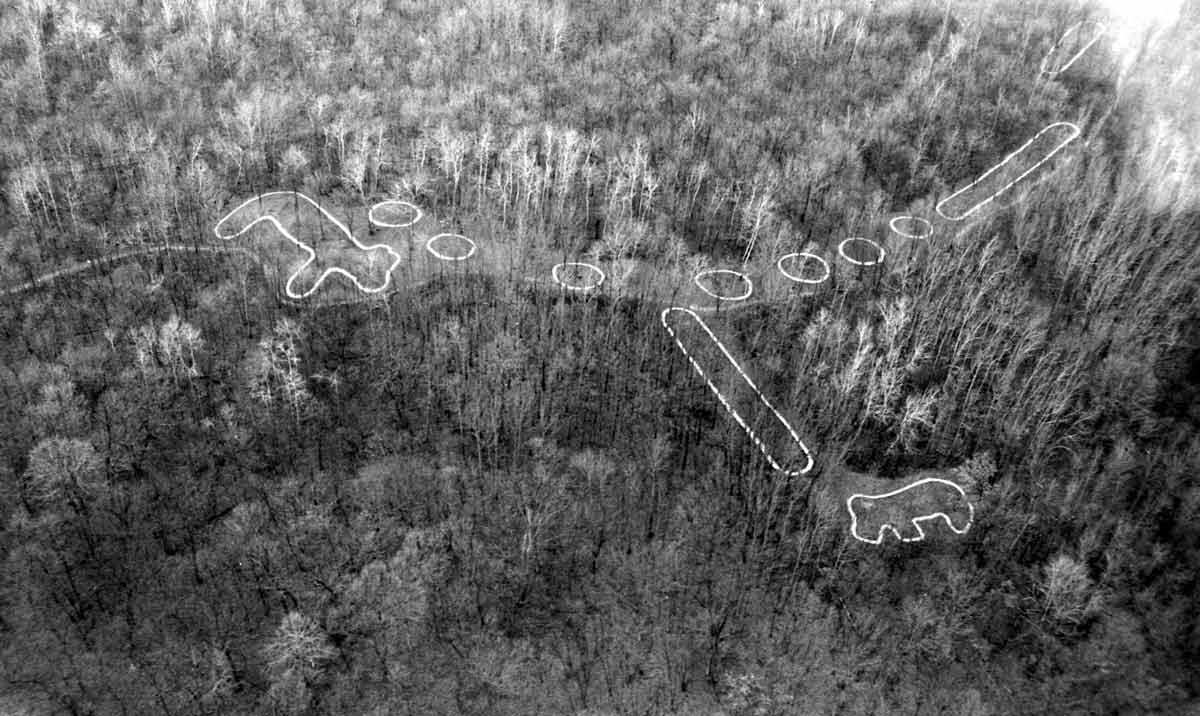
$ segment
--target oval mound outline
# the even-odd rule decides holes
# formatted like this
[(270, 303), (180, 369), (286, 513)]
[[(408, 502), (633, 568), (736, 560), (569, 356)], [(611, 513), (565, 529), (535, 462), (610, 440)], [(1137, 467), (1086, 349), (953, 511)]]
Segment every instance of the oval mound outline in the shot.
[[(827, 262), (820, 256), (806, 252), (794, 252), (782, 256), (777, 262), (777, 268), (784, 277), (794, 282), (810, 285), (815, 285), (823, 283), (829, 279), (831, 274), (830, 268)], [(818, 279), (808, 279), (798, 276), (792, 274), (784, 268), (784, 261), (794, 257), (803, 257), (806, 259), (815, 259), (822, 267), (824, 271), (824, 275)]]
[[(406, 228), (415, 225), (423, 216), (422, 210), (413, 203), (397, 200), (387, 200), (374, 205), (369, 209), (368, 216), (368, 220), (375, 225), (384, 228)], [(409, 221), (405, 223), (392, 223), (381, 221), (375, 217), (375, 211), (383, 206), (401, 205), (410, 209), (414, 212), (413, 218)]]
[[(883, 263), (886, 253), (882, 246), (873, 240), (863, 237), (849, 237), (838, 244), (838, 253), (844, 260), (853, 265), (858, 266), (875, 266)], [(857, 241), (866, 242), (875, 247), (879, 255), (875, 261), (869, 261), (865, 262), (850, 258), (845, 252), (845, 245), (852, 241)]]
[[(552, 269), (551, 274), (553, 279), (558, 285), (567, 290), (576, 291), (588, 291), (593, 290), (601, 286), (606, 278), (605, 272), (593, 264), (582, 262), (565, 262), (555, 265)], [(583, 286), (570, 285), (563, 280), (560, 274), (563, 268), (569, 266), (582, 266), (587, 268), (594, 272), (599, 278), (595, 283), (589, 285)]]
[[(721, 300), (733, 302), (747, 300), (753, 293), (753, 284), (749, 277), (742, 273), (731, 269), (710, 269), (701, 271), (694, 276), (693, 281), (701, 291), (714, 298)], [(746, 290), (744, 294), (740, 296), (729, 296), (721, 295), (712, 291), (701, 283), (700, 279), (706, 276), (719, 273), (735, 275), (744, 282), (746, 286)]]
[[(427, 240), (425, 244), (426, 250), (437, 259), (445, 261), (460, 261), (469, 259), (477, 252), (477, 244), (471, 239), (460, 234), (442, 233), (434, 236)], [(441, 252), (434, 248), (433, 244), (436, 240), (443, 238), (456, 238), (464, 240), (470, 244), (470, 249), (464, 256), (452, 256)]]
[[(889, 228), (895, 233), (904, 238), (917, 239), (925, 239), (930, 237), (933, 232), (932, 222), (922, 217), (906, 215), (903, 215), (892, 218), (889, 222)], [(914, 234), (903, 231), (896, 226), (896, 223), (903, 220), (908, 220), (916, 222), (922, 222), (927, 230), (921, 234)]]

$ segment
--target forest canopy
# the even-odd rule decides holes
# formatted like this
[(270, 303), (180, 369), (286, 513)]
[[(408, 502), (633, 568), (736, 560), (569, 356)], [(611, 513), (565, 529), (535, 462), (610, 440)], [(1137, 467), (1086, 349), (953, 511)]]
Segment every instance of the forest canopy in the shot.
[[(1199, 17), (1194, 5), (1158, 34), (1098, 42), (1061, 74), (1038, 71), (1069, 28), (1099, 26), (1104, 9), (1065, 2), (869, 0), (326, 0), (17, 0), (0, 15), (0, 678), (0, 714), (1023, 714), (1184, 713), (1200, 704), (1200, 330), (1197, 114)], [(394, 272), (388, 290), (361, 296), (343, 275), (300, 297), (258, 256), (296, 252), (266, 225), (229, 240), (213, 229), (239, 205), (268, 192), (302, 192), (369, 245), (401, 231), (369, 222), (373, 206), (413, 206), (454, 256), (508, 254), (606, 266), (605, 291), (736, 270), (819, 275), (800, 253), (827, 261), (828, 282), (703, 318), (815, 455), (803, 474), (776, 469), (701, 379), (685, 352), (663, 322), (661, 294), (550, 291), (519, 271)], [(938, 221), (926, 239), (888, 228), (897, 215), (936, 220), (935, 206), (1057, 121), (1080, 127), (1080, 137), (1026, 181), (962, 222)], [(914, 479), (931, 488), (920, 499), (963, 499), (958, 512), (872, 543), (859, 536), (858, 513)], [(877, 241), (881, 262), (847, 269), (847, 237)]]

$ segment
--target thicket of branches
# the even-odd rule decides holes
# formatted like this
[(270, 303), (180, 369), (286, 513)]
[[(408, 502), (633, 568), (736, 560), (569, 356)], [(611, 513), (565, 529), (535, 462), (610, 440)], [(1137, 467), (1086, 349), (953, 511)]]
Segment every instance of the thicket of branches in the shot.
[[(1102, 56), (1055, 80), (1037, 78), (1038, 63), (1078, 11), (1032, 3), (592, 1), (74, 2), (25, 0), (0, 18), (0, 289), (74, 263), (152, 246), (210, 245), (215, 219), (253, 193), (292, 188), (348, 209), (390, 197), (413, 201), (472, 238), (613, 260), (647, 259), (666, 274), (833, 247), (847, 235), (883, 237), (895, 212), (932, 216), (932, 206), (1053, 120), (1080, 123), (1086, 142), (1048, 181), (958, 230), (944, 230), (882, 281), (723, 317), (718, 326), (819, 455), (811, 480), (775, 476), (675, 351), (651, 304), (567, 301), (508, 277), (439, 280), (356, 305), (307, 309), (284, 305), (256, 266), (216, 253), (145, 254), (0, 300), (0, 517), (0, 711), (31, 714), (442, 713), (1097, 713), (1176, 709), (1195, 696), (1200, 640), (1196, 395), (1200, 361), (1196, 282), (1198, 213), (1144, 170), (1165, 144), (1135, 127), (1145, 85), (1114, 82)], [(970, 489), (979, 519), (965, 537), (873, 549), (849, 539), (844, 507), (826, 499), (830, 484), (906, 475), (917, 468), (944, 472)]]

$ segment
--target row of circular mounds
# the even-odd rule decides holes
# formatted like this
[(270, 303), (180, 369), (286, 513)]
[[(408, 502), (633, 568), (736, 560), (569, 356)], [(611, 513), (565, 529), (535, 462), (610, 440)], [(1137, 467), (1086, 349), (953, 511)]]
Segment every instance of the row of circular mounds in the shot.
[[(753, 283), (745, 274), (731, 269), (709, 269), (696, 274), (693, 279), (698, 288), (710, 297), (731, 302), (748, 300), (753, 292)], [(807, 252), (793, 252), (780, 257), (776, 264), (781, 274), (792, 282), (812, 286), (822, 284), (830, 278), (831, 272), (828, 262), (818, 255)], [(582, 262), (562, 262), (552, 268), (551, 275), (556, 284), (568, 291), (585, 292), (600, 288), (606, 277), (604, 271), (593, 264)], [(411, 203), (400, 201), (386, 201), (372, 206), (369, 215), (370, 222), (388, 228), (405, 228), (414, 225), (422, 216), (421, 210)], [(442, 233), (428, 239), (424, 247), (435, 257), (444, 261), (462, 261), (471, 258), (477, 251), (476, 242), (459, 234)], [(876, 241), (861, 237), (849, 237), (838, 244), (838, 254), (849, 264), (860, 267), (881, 265), (887, 252)], [(898, 216), (889, 221), (889, 227), (902, 238), (925, 239), (932, 235), (932, 225), (927, 219), (911, 216)], [(711, 276), (732, 276), (744, 286), (739, 293), (724, 293), (707, 286), (702, 280)], [(404, 222), (386, 221), (376, 216), (377, 209), (403, 206), (412, 213), (412, 218)], [(804, 263), (815, 262), (821, 269), (818, 277), (805, 276), (803, 270), (797, 270), (796, 262)], [(434, 246), (449, 241), (460, 242), (465, 248), (453, 252)], [(869, 258), (850, 248), (866, 244), (875, 255)]]
[[(566, 290), (583, 292), (596, 289), (603, 283), (606, 277), (603, 271), (595, 265), (583, 262), (564, 262), (554, 266), (551, 273), (555, 282)], [(374, 205), (369, 209), (368, 218), (371, 223), (382, 228), (411, 228), (424, 216), (422, 210), (412, 203), (398, 200), (387, 200)], [(453, 233), (442, 233), (433, 236), (426, 241), (425, 248), (432, 256), (443, 261), (465, 261), (474, 256), (478, 249), (476, 242), (468, 237)], [(410, 216), (403, 219), (387, 215), (398, 210)]]
[[(721, 300), (733, 302), (744, 301), (752, 295), (754, 285), (745, 274), (729, 269), (711, 269), (698, 273), (693, 279), (699, 289), (711, 297)], [(775, 264), (784, 277), (793, 282), (809, 286), (815, 286), (823, 283), (831, 277), (831, 270), (827, 261), (819, 255), (807, 252), (793, 252), (780, 257)], [(842, 259), (853, 266), (862, 267), (876, 266), (883, 263), (886, 253), (882, 246), (873, 240), (861, 237), (850, 237), (839, 243), (837, 250)], [(888, 223), (891, 230), (902, 237), (912, 239), (928, 239), (932, 234), (932, 223), (925, 218), (911, 216), (897, 216)], [(739, 293), (723, 293), (703, 283), (702, 279), (717, 275), (734, 276), (745, 286)], [(803, 267), (810, 263), (819, 267), (819, 275), (807, 276)], [(865, 245), (874, 256), (868, 257), (853, 248)]]

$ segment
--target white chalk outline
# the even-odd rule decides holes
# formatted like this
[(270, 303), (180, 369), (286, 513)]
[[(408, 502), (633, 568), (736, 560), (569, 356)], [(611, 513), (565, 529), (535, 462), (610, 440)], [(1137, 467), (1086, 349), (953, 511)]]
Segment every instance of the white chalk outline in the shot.
[[(351, 280), (361, 293), (372, 294), (384, 291), (390, 286), (392, 273), (400, 263), (402, 257), (386, 244), (365, 245), (358, 241), (346, 226), (317, 203), (303, 193), (292, 191), (276, 191), (258, 195), (243, 202), (218, 221), (214, 228), (215, 235), (222, 240), (228, 241), (242, 235), (261, 222), (268, 221), (287, 239), (299, 247), (308, 255), (308, 259), (291, 273), (285, 284), (285, 292), (288, 298), (296, 300), (306, 298), (318, 290), (328, 276), (332, 274), (339, 274)], [(292, 284), (306, 268), (315, 261), (316, 252), (310, 245), (292, 236), (273, 215), (267, 214), (260, 216), (236, 233), (228, 236), (222, 234), (220, 230), (221, 225), (243, 209), (255, 202), (271, 196), (294, 196), (302, 198), (314, 207), (341, 231), (356, 247), (365, 252), (383, 249), (393, 257), (392, 264), (385, 270), (383, 284), (376, 288), (365, 288), (357, 277), (344, 269), (336, 266), (324, 270), (309, 290), (301, 294), (294, 293)]]
[(0, 290), (0, 297), (7, 297), (50, 285), (59, 279), (131, 258), (169, 252), (194, 253), (236, 254), (246, 256), (262, 267), (266, 265), (264, 261), (250, 250), (242, 247), (231, 247), (196, 245), (173, 245), (169, 244), (128, 250), (93, 259), (89, 259), (76, 264), (48, 272), (31, 280)]
[[(974, 516), (974, 508), (962, 487), (951, 481), (939, 478), (924, 478), (893, 491), (875, 495), (857, 493), (850, 496), (845, 502), (851, 517), (851, 536), (862, 542), (877, 545), (883, 543), (885, 531), (890, 531), (901, 542), (915, 542), (925, 540), (926, 534), (919, 523), (941, 517), (953, 533), (960, 535), (965, 534), (973, 524)], [(969, 513), (966, 526), (960, 530), (954, 526), (949, 516), (944, 512), (936, 512), (909, 519), (917, 531), (919, 536), (911, 538), (902, 537), (899, 531), (889, 523), (880, 526), (876, 540), (862, 537), (858, 534), (858, 520), (852, 504), (857, 497), (874, 500), (891, 497), (928, 482), (935, 482), (951, 486), (956, 490), (967, 504)]]
[[(1107, 33), (1108, 24), (1091, 20), (1083, 20), (1068, 28), (1044, 56), (1039, 67), (1039, 73), (1045, 76), (1054, 77), (1066, 71), (1099, 40)], [(1077, 32), (1083, 25), (1089, 23), (1099, 25), (1096, 35), (1065, 64), (1058, 69), (1052, 71), (1045, 68), (1051, 56), (1067, 39), (1073, 33)]]
[[(932, 222), (922, 217), (907, 215), (901, 215), (893, 218), (889, 221), (889, 228), (895, 233), (904, 238), (917, 239), (925, 239), (930, 237), (933, 232), (933, 227)], [(902, 231), (895, 226), (896, 222), (905, 219), (924, 223), (928, 229), (924, 234), (912, 234)]]
[[(432, 255), (440, 260), (447, 261), (460, 261), (470, 259), (476, 252), (478, 247), (475, 241), (467, 237), (460, 234), (448, 233), (440, 233), (427, 240), (425, 244), (425, 249)], [(447, 237), (459, 238), (468, 242), (471, 246), (470, 250), (464, 256), (452, 256), (443, 253), (433, 248), (432, 244), (437, 239)]]
[[(705, 293), (710, 296), (719, 300), (734, 302), (743, 301), (749, 298), (753, 293), (753, 283), (749, 277), (745, 274), (734, 270), (726, 269), (708, 269), (699, 272), (693, 278), (693, 282)], [(744, 295), (736, 297), (726, 297), (713, 292), (700, 283), (701, 277), (718, 273), (724, 273), (736, 275), (746, 283), (747, 289)]]
[[(812, 454), (784, 416), (779, 412), (759, 389), (704, 321), (694, 310), (681, 307), (669, 307), (660, 314), (660, 321), (695, 370), (706, 383), (722, 405), (758, 448), (773, 469), (790, 477), (802, 475), (810, 471), (814, 465)], [(674, 311), (684, 312), (695, 320), (721, 352), (729, 363), (756, 395), (761, 403), (767, 407), (805, 454), (807, 464), (802, 470), (785, 470), (774, 458), (764, 444), (711, 380), (696, 360), (690, 353), (667, 322), (667, 315)]]
[[(564, 262), (556, 265), (552, 268), (551, 273), (553, 280), (561, 287), (567, 290), (576, 291), (591, 291), (601, 286), (606, 278), (605, 272), (596, 265), (585, 262)], [(584, 266), (589, 268), (596, 272), (599, 276), (599, 280), (595, 283), (587, 286), (577, 286), (569, 285), (562, 280), (559, 274), (560, 270), (567, 266)]]
[[(1008, 155), (1000, 162), (991, 168), (974, 181), (938, 202), (935, 206), (935, 211), (944, 218), (951, 221), (961, 221), (1006, 192), (1043, 164), (1048, 161), (1079, 136), (1081, 131), (1078, 126), (1070, 122), (1060, 121), (1049, 124), (1013, 152)], [(1062, 142), (1044, 157), (1016, 178), (983, 200), (977, 203), (964, 213), (951, 217), (942, 211), (943, 205), (983, 181), (1025, 150), (1039, 137), (1051, 129), (1059, 126), (1068, 126), (1074, 130), (1071, 136)]]
[[(883, 247), (873, 240), (863, 237), (850, 237), (840, 242), (837, 249), (838, 253), (844, 260), (853, 265), (860, 266), (874, 266), (882, 264), (886, 258), (886, 253)], [(871, 244), (879, 251), (879, 256), (877, 260), (866, 262), (860, 261), (853, 259), (846, 255), (843, 247), (851, 241), (863, 241)]]
[[(409, 202), (397, 200), (386, 200), (373, 205), (368, 212), (368, 220), (374, 225), (385, 228), (406, 228), (415, 225), (424, 215), (421, 209), (417, 206)], [(412, 209), (415, 213), (414, 217), (411, 221), (401, 224), (394, 224), (380, 221), (375, 218), (374, 214), (377, 209), (386, 205), (397, 205), (397, 204), (406, 206)]]
[[(831, 275), (831, 271), (827, 262), (821, 256), (806, 252), (794, 252), (781, 256), (777, 261), (777, 268), (786, 278), (794, 282), (811, 285), (815, 285), (823, 283), (829, 279)], [(783, 261), (793, 257), (804, 257), (817, 260), (822, 266), (824, 270), (824, 276), (819, 279), (806, 279), (789, 273), (783, 266)]]

